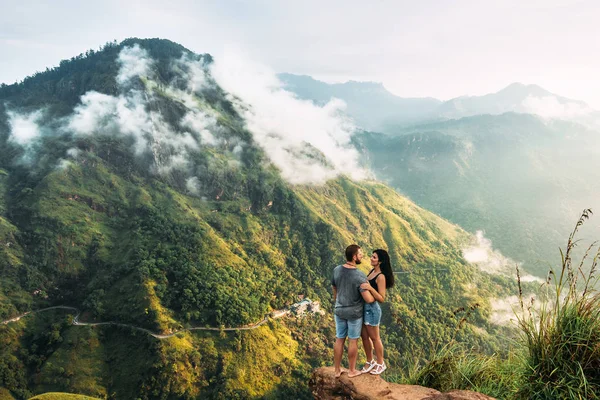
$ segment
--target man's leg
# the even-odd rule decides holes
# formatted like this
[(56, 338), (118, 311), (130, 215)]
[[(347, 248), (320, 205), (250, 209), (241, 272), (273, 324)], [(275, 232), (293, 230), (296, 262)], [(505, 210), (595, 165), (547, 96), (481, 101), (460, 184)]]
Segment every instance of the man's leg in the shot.
[(359, 338), (361, 334), (363, 318), (360, 318), (356, 320), (352, 320), (348, 321), (348, 339), (349, 337), (348, 354), (349, 368), (348, 377), (352, 378), (361, 374), (361, 372), (356, 370), (356, 364), (358, 352), (358, 347), (357, 343)]
[(348, 321), (338, 317), (339, 316), (335, 315), (334, 316), (336, 327), (336, 340), (334, 346), (334, 365), (335, 377), (341, 376), (341, 362), (343, 354), (345, 339), (348, 333)]
[(358, 347), (357, 345), (358, 339), (349, 339), (348, 350), (348, 355), (349, 369), (348, 376), (353, 377), (361, 374), (361, 372), (356, 370), (356, 364), (358, 351)]
[(341, 376), (341, 363), (345, 341), (345, 338), (336, 338), (336, 340), (334, 346), (334, 363), (335, 377), (337, 377)]

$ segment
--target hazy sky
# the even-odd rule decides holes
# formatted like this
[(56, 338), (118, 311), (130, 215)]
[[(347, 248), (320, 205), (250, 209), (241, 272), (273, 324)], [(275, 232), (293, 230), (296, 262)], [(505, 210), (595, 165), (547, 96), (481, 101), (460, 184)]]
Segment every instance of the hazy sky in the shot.
[(274, 0), (156, 1), (56, 1), (0, 0), (0, 82), (10, 83), (92, 48), (96, 49), (105, 42), (130, 37), (160, 37), (176, 41), (196, 52), (208, 52), (217, 57), (230, 47), (241, 48), (254, 60), (268, 65), (276, 71), (308, 74), (327, 81), (364, 80), (381, 81), (391, 92), (404, 97), (430, 96), (445, 99), (461, 95), (477, 95), (497, 91), (512, 82), (535, 83), (557, 94), (585, 101), (600, 110), (600, 2), (567, 0), (437, 1)]

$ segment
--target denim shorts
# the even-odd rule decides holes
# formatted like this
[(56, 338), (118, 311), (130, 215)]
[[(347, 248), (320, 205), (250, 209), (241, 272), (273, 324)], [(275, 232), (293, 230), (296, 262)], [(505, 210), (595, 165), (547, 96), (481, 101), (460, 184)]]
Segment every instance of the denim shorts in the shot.
[(336, 338), (342, 339), (347, 337), (351, 339), (358, 339), (361, 335), (363, 321), (362, 317), (354, 320), (349, 320), (341, 318), (334, 314), (335, 319), (336, 331)]
[(376, 301), (372, 303), (365, 303), (364, 308), (364, 324), (371, 326), (377, 326), (380, 324), (382, 313), (379, 303)]

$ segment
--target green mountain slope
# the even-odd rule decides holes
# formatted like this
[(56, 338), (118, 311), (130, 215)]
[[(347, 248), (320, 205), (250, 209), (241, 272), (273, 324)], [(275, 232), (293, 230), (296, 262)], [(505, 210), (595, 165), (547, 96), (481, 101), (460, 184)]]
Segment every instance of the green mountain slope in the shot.
[(46, 394), (39, 395), (32, 398), (32, 400), (92, 400), (97, 399), (87, 396), (81, 395), (77, 395), (65, 393), (44, 393)]
[[(20, 400), (42, 392), (66, 392), (116, 399), (235, 398), (312, 398), (306, 384), (312, 368), (331, 362), (334, 335), (329, 275), (350, 242), (357, 242), (367, 250), (388, 248), (398, 271), (403, 272), (384, 307), (383, 329), (391, 368), (400, 368), (427, 354), (432, 345), (457, 337), (485, 352), (500, 348), (503, 329), (489, 323), (490, 296), (502, 296), (514, 289), (508, 280), (483, 273), (463, 260), (460, 248), (471, 238), (459, 228), (422, 209), (378, 182), (355, 182), (342, 176), (322, 186), (293, 186), (283, 180), (232, 104), (232, 98), (210, 78), (211, 57), (198, 56), (169, 41), (131, 39), (62, 63), (56, 68), (0, 90), (0, 139), (0, 320), (52, 305), (69, 305), (81, 309), (78, 322), (113, 321), (123, 325), (73, 326), (74, 312), (60, 308), (32, 314), (0, 327), (0, 386)], [(125, 324), (165, 334), (187, 327), (244, 328), (261, 321), (265, 315), (295, 303), (301, 295), (322, 303), (325, 314), (274, 319), (254, 330), (186, 331), (161, 340)], [(124, 79), (124, 58), (139, 54), (148, 72)], [(477, 305), (468, 325), (456, 331), (455, 309)], [(210, 121), (210, 127), (197, 131), (184, 129), (187, 116)], [(191, 75), (198, 69), (204, 69), (205, 86), (190, 90)], [(123, 117), (135, 115), (135, 130)]]

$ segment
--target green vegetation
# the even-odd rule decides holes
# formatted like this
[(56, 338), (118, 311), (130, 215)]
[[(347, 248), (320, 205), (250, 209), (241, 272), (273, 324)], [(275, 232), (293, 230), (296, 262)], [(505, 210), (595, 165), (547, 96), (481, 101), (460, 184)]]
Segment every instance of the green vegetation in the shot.
[(4, 388), (0, 388), (0, 400), (14, 400), (14, 398), (8, 390)]
[[(521, 335), (513, 350), (507, 355), (496, 354), (491, 356), (479, 355), (453, 340), (434, 354), (424, 366), (417, 366), (405, 376), (396, 376), (394, 380), (432, 387), (444, 391), (452, 389), (467, 389), (481, 392), (502, 399), (598, 399), (600, 395), (600, 378), (598, 374), (600, 359), (600, 297), (594, 287), (600, 251), (595, 243), (588, 247), (579, 264), (573, 264), (572, 251), (580, 243), (575, 238), (580, 228), (589, 217), (592, 211), (585, 209), (569, 239), (558, 271), (552, 271), (537, 297), (526, 298), (519, 279), (519, 290), (520, 308), (517, 314)], [(588, 269), (584, 269), (586, 259), (590, 264)]]
[[(522, 314), (519, 319), (519, 324), (526, 340), (528, 352), (523, 386), (519, 390), (520, 397), (530, 399), (560, 398), (569, 399), (600, 399), (600, 315), (600, 295), (594, 290), (598, 261), (600, 250), (594, 251), (597, 243), (591, 244), (579, 265), (573, 265), (572, 251), (578, 243), (575, 236), (580, 226), (589, 218), (590, 210), (585, 210), (570, 237), (563, 257), (560, 271), (552, 274), (554, 284), (552, 288), (548, 283), (548, 295), (539, 309), (534, 308), (533, 300), (529, 306), (523, 298), (521, 304)], [(589, 272), (584, 273), (582, 267), (588, 255), (592, 257)]]
[[(73, 326), (71, 311), (57, 310), (36, 314), (0, 327), (0, 384), (18, 400), (52, 390), (119, 399), (181, 399), (312, 398), (306, 383), (313, 368), (332, 360), (333, 328), (330, 272), (343, 258), (343, 248), (355, 241), (367, 251), (380, 247), (390, 249), (395, 269), (402, 272), (384, 305), (383, 334), (390, 368), (401, 370), (414, 363), (411, 356), (453, 338), (486, 354), (501, 350), (509, 331), (488, 322), (491, 311), (489, 297), (505, 296), (516, 290), (516, 282), (483, 273), (462, 259), (461, 247), (470, 237), (458, 227), (422, 209), (384, 185), (373, 182), (356, 183), (344, 176), (319, 187), (293, 186), (284, 181), (253, 138), (221, 89), (213, 85), (189, 96), (217, 116), (215, 130), (224, 140), (218, 146), (202, 146), (190, 153), (186, 170), (174, 169), (157, 174), (157, 166), (171, 155), (168, 145), (136, 156), (131, 137), (116, 134), (76, 135), (58, 124), (72, 112), (82, 94), (92, 90), (115, 96), (116, 58), (120, 50), (137, 42), (155, 60), (151, 75), (134, 83), (137, 89), (154, 96), (144, 110), (161, 116), (168, 128), (176, 132), (187, 109), (172, 93), (185, 77), (171, 65), (187, 50), (169, 41), (131, 39), (65, 62), (57, 68), (0, 89), (0, 103), (24, 113), (44, 107), (44, 134), (31, 147), (20, 147), (8, 138), (10, 129), (0, 129), (0, 243), (11, 243), (0, 247), (0, 317), (5, 318), (51, 305), (72, 305), (82, 310), (81, 321), (116, 321), (166, 333), (189, 326), (234, 327), (257, 323), (268, 313), (296, 302), (301, 294), (320, 303), (327, 314), (301, 318), (282, 318), (251, 331), (184, 332), (164, 341), (123, 326)], [(474, 306), (470, 322), (457, 333), (454, 328), (454, 310)], [(193, 177), (202, 194), (191, 192), (185, 182)], [(0, 127), (8, 128), (7, 117), (0, 107)], [(61, 164), (75, 148), (78, 155)]]
[(395, 376), (393, 380), (404, 383), (420, 385), (437, 389), (441, 391), (448, 391), (457, 389), (474, 391), (488, 395), (498, 399), (514, 399), (522, 383), (522, 376), (524, 371), (523, 358), (521, 354), (512, 352), (506, 355), (494, 354), (490, 356), (475, 352), (456, 342), (452, 342), (444, 346), (431, 357), (425, 365), (416, 364), (405, 376)]
[(81, 395), (76, 394), (62, 393), (46, 393), (44, 394), (38, 395), (30, 399), (33, 400), (97, 400), (98, 398)]

